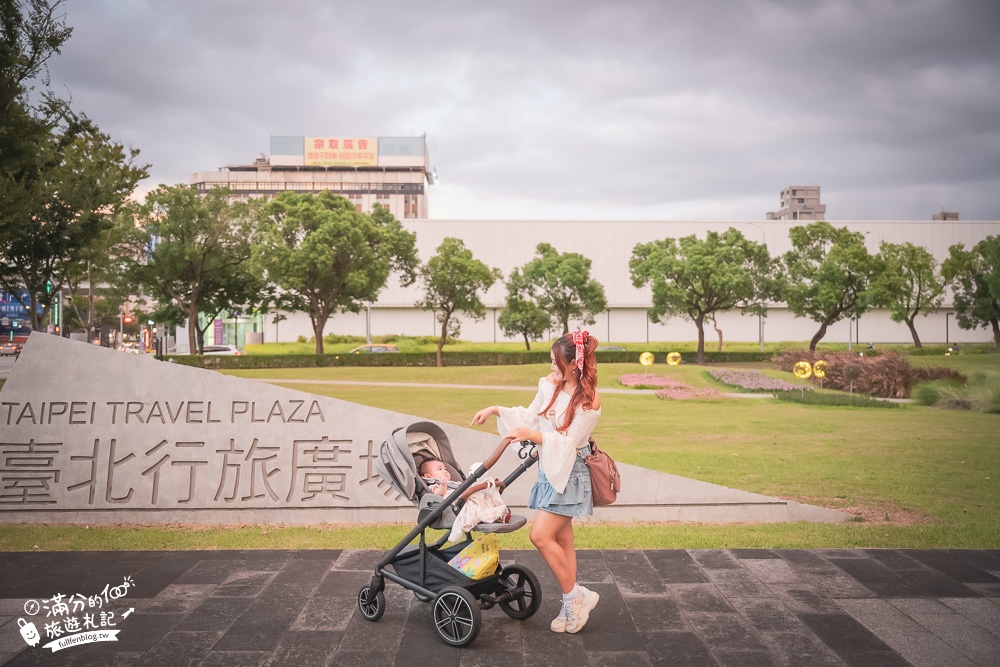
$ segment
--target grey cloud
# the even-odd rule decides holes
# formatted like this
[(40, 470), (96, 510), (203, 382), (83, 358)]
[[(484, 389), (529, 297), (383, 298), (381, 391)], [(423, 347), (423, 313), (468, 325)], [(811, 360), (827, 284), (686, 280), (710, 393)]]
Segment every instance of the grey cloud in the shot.
[[(995, 174), (1000, 174), (1000, 43), (992, 33), (1000, 22), (1000, 4), (987, 0), (952, 3), (944, 0), (787, 2), (602, 2), (418, 3), (235, 2), (72, 0), (68, 12), (74, 35), (52, 67), (53, 83), (67, 86), (77, 104), (114, 137), (140, 147), (158, 182), (184, 182), (191, 173), (248, 160), (268, 147), (268, 135), (323, 133), (395, 135), (429, 134), (433, 165), (473, 202), (508, 200), (509, 214), (528, 218), (536, 210), (589, 210), (602, 217), (622, 217), (620, 212), (690, 210), (699, 201), (707, 214), (755, 219), (777, 206), (779, 189), (793, 183), (820, 183), (832, 218), (926, 218), (942, 206), (960, 210), (963, 217), (1000, 218)], [(493, 217), (472, 207), (462, 217)], [(775, 202), (765, 209), (753, 208), (761, 199)]]

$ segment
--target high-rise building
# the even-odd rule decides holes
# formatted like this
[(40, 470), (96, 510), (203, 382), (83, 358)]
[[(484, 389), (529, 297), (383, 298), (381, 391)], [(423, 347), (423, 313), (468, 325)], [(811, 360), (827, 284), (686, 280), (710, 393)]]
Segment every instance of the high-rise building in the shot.
[(781, 191), (781, 205), (777, 211), (767, 213), (767, 220), (825, 220), (826, 206), (820, 202), (820, 186), (789, 186)]
[(252, 164), (220, 167), (217, 171), (201, 172), (192, 175), (189, 182), (200, 191), (222, 186), (231, 189), (235, 198), (245, 200), (256, 197), (271, 198), (284, 191), (313, 192), (327, 190), (347, 197), (359, 211), (370, 212), (376, 203), (388, 208), (397, 219), (428, 218), (426, 187), (436, 182), (436, 174), (430, 170), (426, 137), (271, 136), (269, 157), (259, 154)]

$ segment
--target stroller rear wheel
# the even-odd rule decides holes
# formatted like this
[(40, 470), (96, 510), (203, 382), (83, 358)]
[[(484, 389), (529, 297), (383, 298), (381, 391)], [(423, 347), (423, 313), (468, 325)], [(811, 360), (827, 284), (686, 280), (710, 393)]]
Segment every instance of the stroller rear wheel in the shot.
[(522, 620), (533, 616), (541, 606), (541, 591), (539, 582), (536, 576), (528, 569), (518, 565), (512, 565), (504, 568), (499, 578), (504, 593), (514, 593), (513, 600), (499, 602), (500, 609), (511, 618)]
[(432, 614), (435, 628), (440, 639), (450, 646), (463, 647), (475, 640), (481, 628), (481, 613), (478, 603), (471, 593), (465, 589), (457, 586), (448, 586), (441, 591), (434, 600)]
[(358, 606), (359, 610), (365, 619), (372, 622), (376, 622), (382, 617), (386, 610), (386, 606), (383, 591), (373, 592), (370, 585), (361, 589), (358, 595)]

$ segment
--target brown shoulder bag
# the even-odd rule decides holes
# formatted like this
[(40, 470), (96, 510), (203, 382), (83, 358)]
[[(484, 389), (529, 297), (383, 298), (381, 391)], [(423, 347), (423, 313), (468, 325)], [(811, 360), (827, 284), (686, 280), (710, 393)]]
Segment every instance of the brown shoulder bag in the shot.
[(621, 489), (621, 479), (616, 465), (611, 457), (597, 446), (593, 439), (590, 439), (591, 454), (585, 457), (578, 452), (589, 470), (591, 479), (593, 504), (596, 507), (609, 505), (615, 502)]

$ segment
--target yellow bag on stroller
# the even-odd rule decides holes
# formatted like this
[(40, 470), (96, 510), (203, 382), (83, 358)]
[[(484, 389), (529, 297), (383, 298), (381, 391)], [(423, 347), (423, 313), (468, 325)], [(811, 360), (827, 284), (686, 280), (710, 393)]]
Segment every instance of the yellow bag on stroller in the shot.
[(485, 534), (478, 537), (449, 561), (449, 565), (457, 569), (467, 576), (472, 579), (483, 579), (495, 573), (499, 562), (500, 545), (496, 534)]

